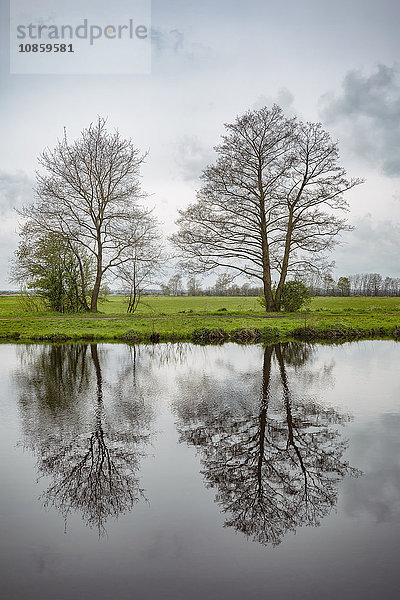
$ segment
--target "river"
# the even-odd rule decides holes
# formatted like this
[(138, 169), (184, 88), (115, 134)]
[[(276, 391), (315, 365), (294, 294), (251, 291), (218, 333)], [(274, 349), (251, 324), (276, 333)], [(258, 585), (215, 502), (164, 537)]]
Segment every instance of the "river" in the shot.
[(287, 343), (265, 346), (168, 344), (133, 346), (118, 344), (0, 344), (1, 393), (0, 408), (0, 596), (8, 600), (60, 600), (247, 599), (397, 599), (400, 595), (398, 560), (400, 549), (400, 342), (375, 340), (332, 345)]

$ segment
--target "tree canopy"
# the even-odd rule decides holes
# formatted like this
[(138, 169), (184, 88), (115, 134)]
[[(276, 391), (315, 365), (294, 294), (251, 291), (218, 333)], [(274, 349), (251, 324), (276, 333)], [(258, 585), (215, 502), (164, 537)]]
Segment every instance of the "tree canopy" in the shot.
[[(46, 149), (38, 159), (43, 170), (37, 173), (36, 199), (33, 204), (24, 208), (20, 213), (25, 219), (23, 235), (32, 241), (41, 242), (49, 236), (70, 249), (77, 262), (81, 292), (84, 299), (90, 293), (90, 311), (96, 312), (102, 282), (105, 275), (138, 258), (135, 248), (143, 248), (147, 239), (154, 241), (155, 222), (150, 212), (138, 203), (144, 196), (140, 184), (140, 170), (146, 155), (140, 153), (131, 140), (123, 139), (118, 131), (108, 132), (105, 119), (99, 117), (97, 121), (82, 131), (80, 138), (70, 143), (66, 133), (53, 150)], [(82, 263), (84, 257), (90, 259), (94, 270), (93, 283), (89, 289)]]
[(305, 271), (321, 269), (328, 266), (326, 254), (338, 241), (338, 233), (350, 228), (343, 217), (339, 216), (348, 206), (343, 194), (363, 181), (359, 179), (347, 179), (345, 169), (339, 165), (338, 146), (319, 123), (303, 123), (294, 118), (286, 118), (280, 106), (274, 105), (270, 110), (266, 107), (245, 113), (230, 124), (225, 124), (226, 132), (220, 145), (216, 146), (217, 160), (202, 172), (202, 186), (198, 192), (196, 201), (180, 213), (177, 233), (172, 236), (172, 241), (181, 252), (182, 264), (192, 273), (203, 273), (219, 267), (228, 268), (262, 282), (267, 311), (280, 310), (283, 288), (289, 274), (298, 277)]
[[(94, 266), (86, 252), (77, 256), (68, 244), (60, 237), (47, 232), (39, 236), (31, 236), (28, 228), (23, 227), (20, 233), (21, 239), (16, 254), (16, 259), (13, 266), (12, 280), (26, 286), (27, 290), (34, 290), (37, 296), (43, 299), (50, 309), (61, 312), (78, 312), (88, 310), (88, 306), (85, 292), (82, 288), (82, 279), (88, 289), (93, 285), (94, 275)], [(81, 269), (83, 277), (80, 276)]]

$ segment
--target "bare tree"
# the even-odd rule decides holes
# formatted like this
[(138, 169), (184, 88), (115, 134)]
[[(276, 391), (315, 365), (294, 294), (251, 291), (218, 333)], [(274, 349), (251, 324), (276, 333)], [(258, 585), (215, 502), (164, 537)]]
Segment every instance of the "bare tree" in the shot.
[(382, 285), (381, 292), (383, 295), (388, 296), (396, 296), (400, 295), (400, 279), (398, 278), (393, 278), (389, 276), (387, 276), (384, 280)]
[(164, 296), (168, 296), (172, 293), (171, 292), (169, 285), (164, 283), (160, 283), (161, 291), (162, 295)]
[(350, 286), (356, 296), (361, 294), (361, 275), (359, 274), (354, 274), (356, 275), (351, 275), (349, 276), (350, 282)]
[(228, 294), (229, 287), (232, 282), (233, 278), (231, 274), (230, 276), (229, 274), (225, 272), (219, 274), (216, 280), (215, 287), (215, 294), (218, 296), (227, 296)]
[(371, 275), (370, 273), (370, 283), (371, 291), (373, 296), (378, 296), (380, 293), (382, 282), (382, 277), (380, 274), (376, 273), (372, 273)]
[(140, 225), (142, 232), (140, 239), (127, 253), (129, 260), (120, 264), (114, 271), (119, 279), (128, 288), (128, 302), (127, 313), (134, 313), (143, 293), (148, 286), (154, 282), (156, 276), (160, 274), (163, 265), (166, 259), (164, 249), (161, 243), (161, 236), (154, 220), (151, 216), (148, 215), (143, 217)]
[(350, 296), (350, 281), (348, 277), (343, 277), (343, 276), (338, 279), (337, 283), (337, 287), (339, 291), (341, 296)]
[(103, 278), (108, 272), (130, 260), (132, 248), (141, 242), (143, 231), (141, 224), (144, 218), (149, 218), (149, 212), (138, 205), (138, 200), (144, 196), (140, 188), (139, 171), (145, 157), (133, 145), (131, 140), (122, 139), (118, 131), (110, 133), (106, 128), (106, 119), (100, 118), (82, 131), (80, 138), (70, 144), (64, 131), (64, 138), (59, 140), (54, 150), (46, 149), (38, 159), (45, 172), (37, 174), (36, 201), (20, 212), (26, 219), (25, 229), (34, 237), (45, 233), (56, 235), (70, 245), (78, 259), (84, 251), (93, 256), (95, 264), (95, 277), (91, 295), (90, 311), (96, 312), (99, 294)]
[(334, 213), (348, 209), (343, 193), (362, 182), (358, 179), (347, 180), (345, 171), (339, 164), (338, 147), (319, 124), (299, 122), (285, 117), (280, 107), (274, 105), (270, 111), (266, 108), (248, 112), (237, 118), (234, 123), (225, 125), (227, 133), (215, 149), (218, 155), (216, 163), (206, 168), (202, 174), (203, 187), (199, 190), (196, 202), (180, 212), (178, 222), (179, 230), (171, 239), (181, 251), (184, 266), (192, 272), (206, 272), (217, 267), (229, 268), (250, 277), (254, 277), (262, 282), (268, 312), (280, 309), (282, 290), (288, 275), (327, 267), (325, 253), (337, 243), (337, 234), (349, 228), (344, 218), (340, 218)]
[(188, 295), (191, 296), (198, 296), (202, 294), (201, 282), (195, 277), (193, 275), (192, 277), (188, 279), (187, 283)]
[(168, 286), (169, 292), (171, 295), (176, 296), (182, 295), (182, 275), (179, 273), (177, 273), (171, 277), (168, 282)]

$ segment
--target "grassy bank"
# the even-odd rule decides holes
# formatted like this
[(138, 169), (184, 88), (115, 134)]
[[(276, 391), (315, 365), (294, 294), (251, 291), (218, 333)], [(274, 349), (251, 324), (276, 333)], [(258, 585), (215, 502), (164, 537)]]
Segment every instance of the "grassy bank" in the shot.
[(300, 313), (266, 315), (256, 298), (233, 297), (145, 297), (134, 316), (126, 316), (126, 305), (121, 297), (112, 297), (101, 305), (101, 312), (97, 314), (62, 315), (46, 311), (27, 311), (17, 296), (2, 296), (0, 300), (0, 339), (41, 341), (84, 340), (113, 341), (161, 341), (182, 340), (206, 343), (228, 340), (251, 342), (292, 338), (303, 339), (323, 339), (330, 340), (372, 337), (389, 337), (400, 338), (400, 298), (314, 298), (308, 311)]

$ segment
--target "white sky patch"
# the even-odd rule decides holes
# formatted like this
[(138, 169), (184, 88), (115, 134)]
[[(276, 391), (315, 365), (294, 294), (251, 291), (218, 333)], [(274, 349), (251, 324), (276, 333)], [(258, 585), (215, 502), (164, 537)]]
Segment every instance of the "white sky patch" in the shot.
[(33, 194), (34, 180), (30, 178), (27, 174), (21, 171), (14, 173), (9, 173), (0, 171), (0, 214), (3, 218), (16, 209), (20, 209), (25, 204), (30, 204), (33, 200)]
[(0, 282), (0, 290), (4, 290), (15, 289), (15, 284), (10, 284), (9, 279), (11, 263), (16, 249), (17, 249), (19, 237), (17, 232), (18, 228), (18, 216), (14, 213), (8, 213), (6, 217), (3, 215), (0, 221), (0, 271), (1, 275)]

